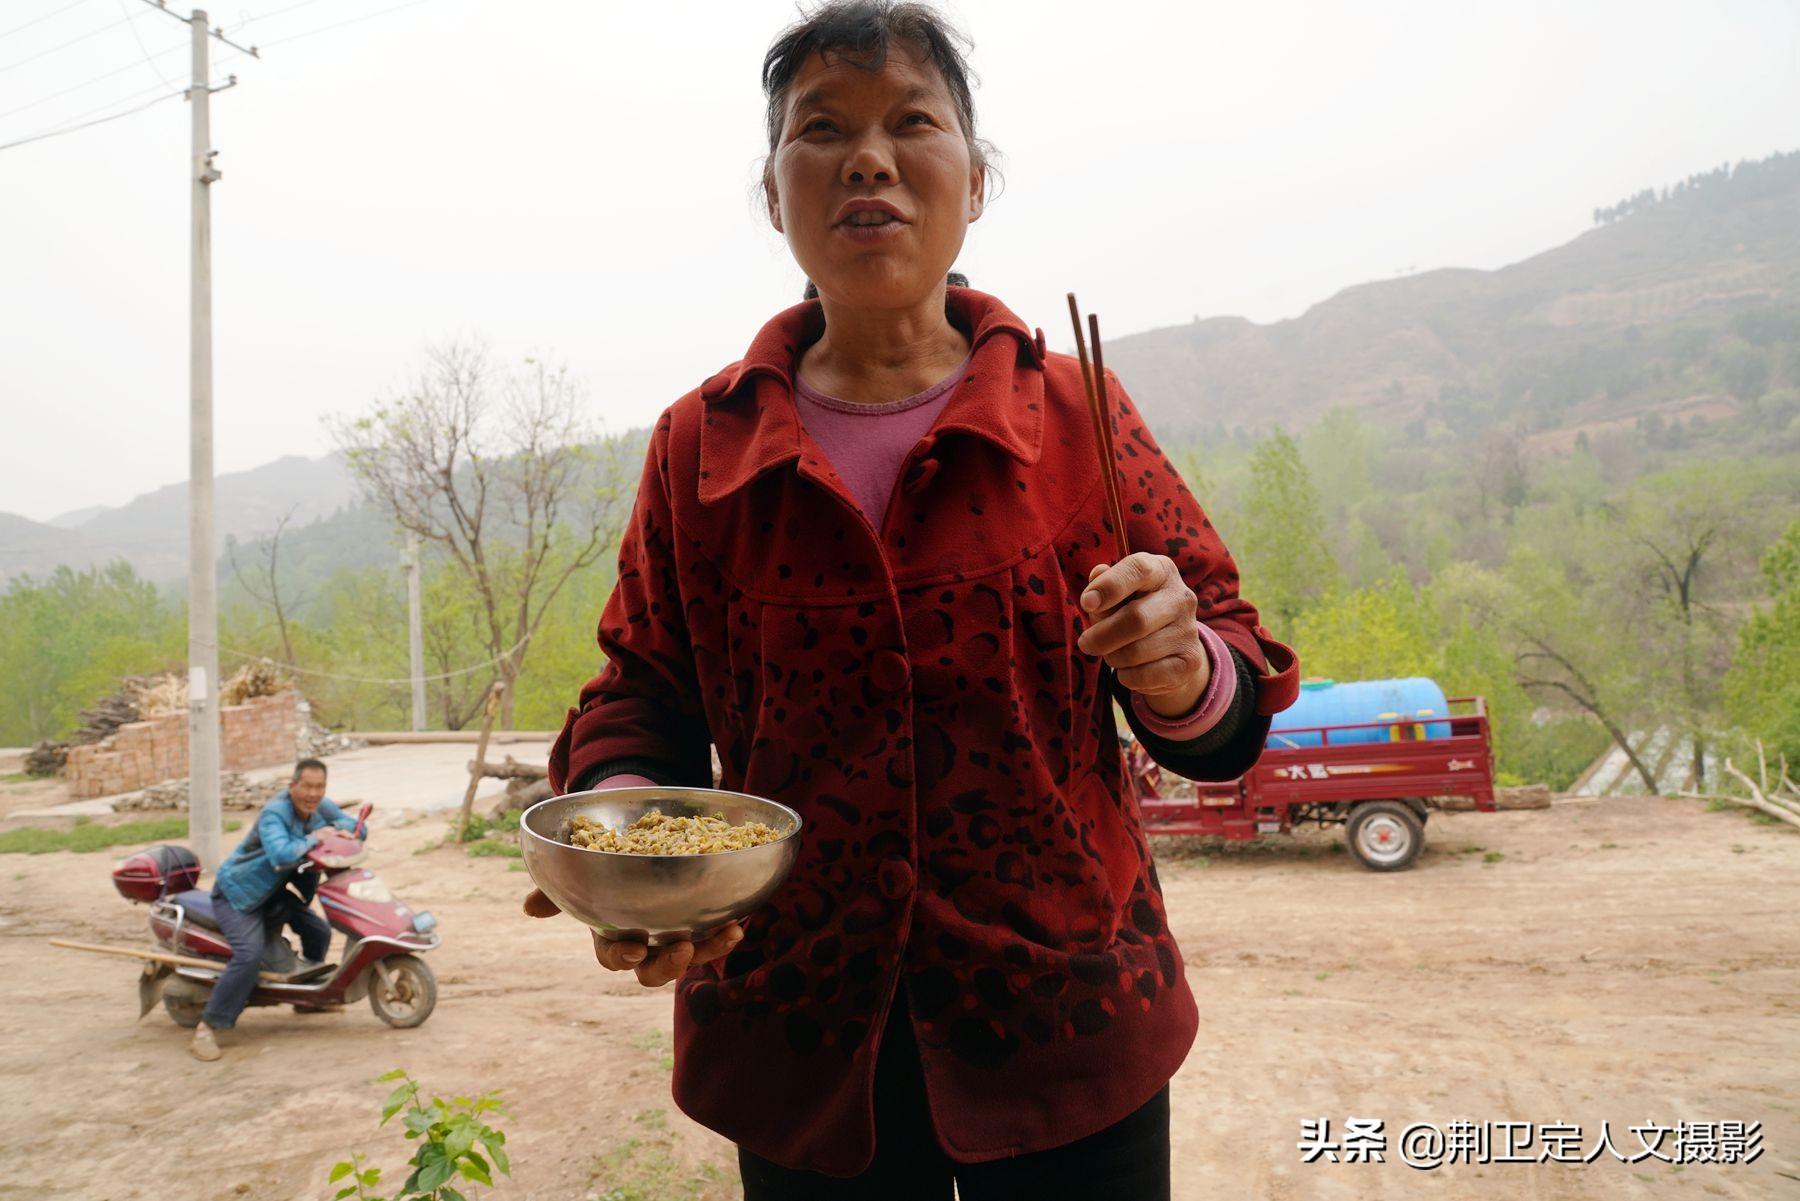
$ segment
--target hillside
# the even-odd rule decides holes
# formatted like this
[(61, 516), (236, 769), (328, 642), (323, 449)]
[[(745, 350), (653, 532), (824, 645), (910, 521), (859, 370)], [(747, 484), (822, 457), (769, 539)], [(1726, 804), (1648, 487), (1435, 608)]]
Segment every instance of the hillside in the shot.
[(1555, 430), (1711, 400), (1713, 416), (1728, 414), (1760, 390), (1755, 367), (1726, 388), (1694, 369), (1745, 344), (1782, 356), (1800, 336), (1800, 152), (1688, 180), (1663, 199), (1640, 195), (1625, 213), (1552, 250), (1495, 271), (1449, 268), (1347, 288), (1295, 318), (1262, 326), (1237, 317), (1218, 317), (1110, 340), (1106, 356), (1163, 437), (1238, 429), (1302, 428), (1331, 406), (1347, 406), (1388, 427), (1441, 425), (1463, 434), (1499, 421), (1522, 423), (1529, 432)]
[[(1107, 356), (1165, 443), (1310, 425), (1331, 407), (1350, 406), (1371, 423), (1455, 455), (1469, 437), (1496, 425), (1520, 431), (1534, 452), (1565, 452), (1581, 437), (1617, 430), (1642, 435), (1668, 450), (1690, 445), (1703, 425), (1734, 446), (1778, 436), (1800, 446), (1800, 151), (1692, 177), (1660, 193), (1648, 191), (1595, 213), (1596, 227), (1561, 246), (1495, 271), (1449, 268), (1348, 287), (1293, 319), (1260, 326), (1241, 317), (1218, 317), (1108, 340)], [(312, 567), (391, 559), (387, 529), (367, 514), (343, 513), (337, 523), (315, 524), (355, 502), (354, 487), (339, 457), (289, 457), (217, 479), (219, 540), (254, 541), (292, 509), (289, 547)], [(43, 523), (0, 513), (0, 578), (123, 558), (152, 580), (176, 581), (185, 573), (186, 485), (173, 483), (116, 508), (80, 509)]]
[[(0, 581), (25, 572), (40, 575), (58, 565), (82, 567), (122, 557), (147, 578), (159, 581), (180, 579), (186, 572), (187, 487), (185, 481), (154, 490), (115, 508), (95, 507), (61, 515), (46, 523), (0, 512)], [(354, 487), (339, 455), (314, 458), (287, 456), (247, 471), (220, 474), (215, 481), (217, 534), (222, 547), (228, 539), (253, 540), (268, 532), (291, 509), (293, 527), (305, 526), (326, 517), (354, 501)]]

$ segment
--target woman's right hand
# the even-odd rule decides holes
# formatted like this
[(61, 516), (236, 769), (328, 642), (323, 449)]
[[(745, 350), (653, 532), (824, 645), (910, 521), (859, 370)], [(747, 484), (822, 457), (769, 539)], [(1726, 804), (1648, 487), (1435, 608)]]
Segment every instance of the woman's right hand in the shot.
[[(650, 948), (640, 941), (610, 939), (592, 930), (596, 960), (611, 971), (633, 970), (644, 987), (659, 987), (681, 976), (688, 967), (724, 957), (741, 941), (744, 933), (741, 924), (733, 921), (697, 945), (687, 941)], [(524, 913), (537, 918), (551, 917), (561, 912), (558, 906), (539, 890), (533, 889), (524, 900)]]

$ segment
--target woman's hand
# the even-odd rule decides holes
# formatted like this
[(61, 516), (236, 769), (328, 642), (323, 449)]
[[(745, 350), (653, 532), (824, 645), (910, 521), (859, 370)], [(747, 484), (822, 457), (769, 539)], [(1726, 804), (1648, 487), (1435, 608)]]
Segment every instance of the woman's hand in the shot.
[[(698, 945), (687, 941), (651, 948), (642, 942), (610, 939), (592, 930), (597, 962), (611, 971), (634, 970), (641, 984), (647, 987), (659, 987), (681, 976), (689, 966), (709, 962), (730, 952), (742, 939), (744, 932), (740, 923), (733, 922), (723, 927)], [(558, 906), (539, 890), (533, 889), (524, 900), (524, 912), (531, 916), (541, 918), (553, 916), (561, 912)]]
[(1191, 711), (1204, 693), (1210, 678), (1210, 662), (1196, 627), (1197, 599), (1170, 557), (1139, 551), (1112, 565), (1101, 563), (1093, 568), (1079, 603), (1091, 622), (1076, 644), (1085, 653), (1102, 657), (1124, 686), (1144, 696), (1150, 708), (1163, 717), (1180, 717)]

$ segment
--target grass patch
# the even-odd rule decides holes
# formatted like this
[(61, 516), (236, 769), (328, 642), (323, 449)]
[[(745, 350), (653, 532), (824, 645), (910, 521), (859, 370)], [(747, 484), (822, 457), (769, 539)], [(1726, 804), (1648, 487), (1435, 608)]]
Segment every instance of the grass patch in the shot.
[(1489, 864), (1497, 863), (1503, 861), (1505, 857), (1504, 853), (1496, 851), (1489, 851), (1483, 857), (1483, 862)]
[[(114, 825), (102, 825), (78, 818), (77, 824), (69, 828), (25, 827), (0, 833), (0, 853), (40, 854), (61, 851), (92, 852), (123, 844), (186, 839), (188, 832), (188, 820), (184, 816), (130, 821)], [(242, 823), (236, 820), (223, 822), (224, 832), (236, 831)]]
[[(471, 813), (465, 838), (459, 841), (468, 856), (475, 857), (521, 858), (522, 851), (518, 843), (518, 829), (522, 811), (514, 810), (494, 819)], [(457, 831), (459, 814), (451, 817), (446, 842), (458, 842)]]
[(653, 1030), (645, 1033), (633, 1041), (633, 1045), (639, 1049), (656, 1054), (658, 1058), (658, 1065), (662, 1070), (672, 1072), (674, 1065), (674, 1059), (672, 1051), (672, 1041), (668, 1032)]
[(37, 776), (25, 771), (17, 771), (19, 772), (0, 773), (0, 783), (20, 783), (38, 779), (47, 779), (51, 777)]
[(599, 1158), (590, 1187), (596, 1189), (593, 1201), (708, 1201), (724, 1197), (725, 1173), (714, 1163), (696, 1166), (684, 1160), (676, 1153), (671, 1136), (664, 1134), (656, 1137), (631, 1138)]

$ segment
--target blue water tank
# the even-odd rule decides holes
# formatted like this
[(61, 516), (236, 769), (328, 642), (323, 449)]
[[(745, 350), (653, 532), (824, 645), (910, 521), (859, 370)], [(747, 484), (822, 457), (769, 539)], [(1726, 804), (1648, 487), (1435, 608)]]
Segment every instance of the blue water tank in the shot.
[(1265, 745), (1271, 748), (1320, 747), (1323, 736), (1311, 727), (1381, 721), (1391, 724), (1331, 732), (1329, 745), (1384, 742), (1400, 739), (1443, 738), (1451, 734), (1449, 721), (1420, 721), (1425, 718), (1450, 716), (1444, 691), (1429, 678), (1413, 677), (1393, 679), (1343, 682), (1328, 680), (1303, 681), (1295, 704), (1275, 716)]

